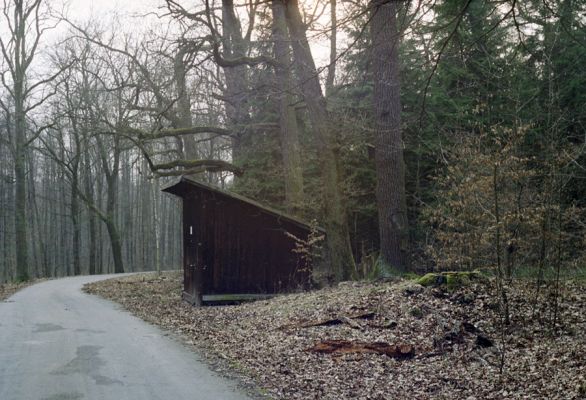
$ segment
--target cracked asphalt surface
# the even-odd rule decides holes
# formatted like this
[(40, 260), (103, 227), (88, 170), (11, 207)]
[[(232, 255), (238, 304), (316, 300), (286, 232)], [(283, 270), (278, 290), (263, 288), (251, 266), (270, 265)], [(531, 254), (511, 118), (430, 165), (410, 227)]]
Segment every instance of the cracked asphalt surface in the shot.
[(24, 289), (0, 304), (0, 400), (146, 400), (156, 399), (167, 400), (242, 400), (251, 399), (234, 382), (221, 377), (211, 371), (195, 353), (169, 337), (162, 331), (121, 310), (114, 303), (84, 293), (80, 290), (85, 283), (106, 279), (113, 276), (85, 276), (46, 281)]

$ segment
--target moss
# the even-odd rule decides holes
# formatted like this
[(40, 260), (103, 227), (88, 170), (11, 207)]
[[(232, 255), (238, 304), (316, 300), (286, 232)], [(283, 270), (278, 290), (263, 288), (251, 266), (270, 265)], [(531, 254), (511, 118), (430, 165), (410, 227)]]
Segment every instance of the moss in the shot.
[(414, 307), (409, 310), (409, 314), (416, 318), (422, 318), (423, 316), (423, 311), (421, 308), (417, 307)]
[(472, 282), (468, 273), (452, 273), (447, 275), (446, 276), (446, 286), (448, 290), (452, 290), (456, 289), (460, 287), (469, 285)]
[(470, 285), (473, 281), (482, 282), (488, 279), (482, 275), (479, 271), (449, 271), (451, 272), (429, 273), (419, 278), (415, 282), (423, 286), (428, 287), (432, 286), (435, 287), (445, 286), (448, 290), (454, 290), (460, 287)]
[(431, 286), (439, 286), (445, 283), (446, 281), (446, 277), (439, 273), (428, 273), (416, 280), (416, 283), (426, 287)]
[(417, 274), (412, 272), (407, 272), (402, 275), (403, 278), (409, 280), (416, 280), (420, 278), (420, 275)]

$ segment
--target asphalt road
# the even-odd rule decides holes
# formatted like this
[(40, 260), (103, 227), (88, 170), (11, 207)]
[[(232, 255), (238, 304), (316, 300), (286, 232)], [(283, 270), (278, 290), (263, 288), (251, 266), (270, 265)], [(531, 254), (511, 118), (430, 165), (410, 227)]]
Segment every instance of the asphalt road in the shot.
[(199, 360), (197, 355), (166, 335), (160, 330), (119, 309), (114, 303), (81, 292), (82, 284), (103, 279), (109, 276), (93, 276), (58, 279), (37, 284), (20, 291), (5, 302), (0, 302), (0, 400), (7, 400), (183, 400), (243, 400), (249, 398), (237, 389), (235, 383), (222, 378), (213, 373)]

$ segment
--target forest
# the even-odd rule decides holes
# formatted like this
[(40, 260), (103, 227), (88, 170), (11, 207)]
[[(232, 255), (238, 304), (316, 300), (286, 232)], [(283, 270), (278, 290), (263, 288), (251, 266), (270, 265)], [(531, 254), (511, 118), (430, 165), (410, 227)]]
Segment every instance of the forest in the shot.
[(425, 0), (403, 1), (365, 0), (202, 0), (198, 1), (162, 0), (149, 10), (89, 17), (53, 0), (14, 0), (0, 4), (0, 283), (44, 277), (175, 269), (181, 268), (181, 217), (178, 202), (159, 190), (181, 174), (224, 188), (322, 226), (327, 231), (318, 268), (325, 280), (331, 282), (435, 271), (485, 270), (501, 279), (522, 276), (543, 278), (584, 275), (586, 247), (586, 3), (574, 0)]

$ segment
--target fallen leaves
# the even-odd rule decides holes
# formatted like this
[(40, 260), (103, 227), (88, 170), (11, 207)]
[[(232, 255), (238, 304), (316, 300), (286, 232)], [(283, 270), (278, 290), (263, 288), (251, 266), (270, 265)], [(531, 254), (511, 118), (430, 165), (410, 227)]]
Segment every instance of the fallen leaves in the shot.
[[(238, 369), (245, 381), (263, 388), (269, 397), (277, 399), (321, 399), (328, 400), (351, 399), (580, 399), (586, 370), (586, 292), (580, 284), (566, 284), (559, 302), (560, 322), (553, 327), (548, 321), (552, 312), (546, 288), (541, 288), (540, 297), (536, 303), (534, 287), (523, 282), (513, 285), (509, 294), (512, 318), (502, 343), (493, 294), (489, 287), (477, 284), (451, 292), (433, 288), (421, 289), (408, 282), (348, 282), (335, 287), (307, 293), (297, 293), (241, 305), (194, 308), (181, 301), (181, 274), (164, 274), (161, 278), (151, 275), (139, 275), (89, 285), (88, 290), (118, 302), (141, 318), (182, 335), (200, 349), (226, 361), (215, 366), (222, 371)], [(386, 343), (391, 350), (396, 344), (409, 344), (417, 348), (414, 357), (400, 360), (366, 347), (373, 343)], [(307, 350), (321, 343), (342, 343), (345, 348), (362, 349), (358, 351), (333, 351), (330, 355)], [(503, 347), (506, 351), (504, 374), (498, 374)], [(486, 338), (493, 346), (483, 347)]]
[(0, 284), (0, 302), (5, 300), (20, 290), (24, 288), (40, 281), (41, 280), (30, 280), (32, 281), (17, 283), (8, 283)]
[(304, 328), (314, 327), (319, 326), (330, 326), (339, 325), (344, 323), (356, 329), (362, 329), (361, 325), (352, 320), (359, 319), (364, 319), (368, 320), (373, 319), (376, 313), (368, 311), (357, 314), (340, 316), (339, 317), (322, 320), (303, 322), (295, 324), (289, 324), (279, 327), (279, 329)]

